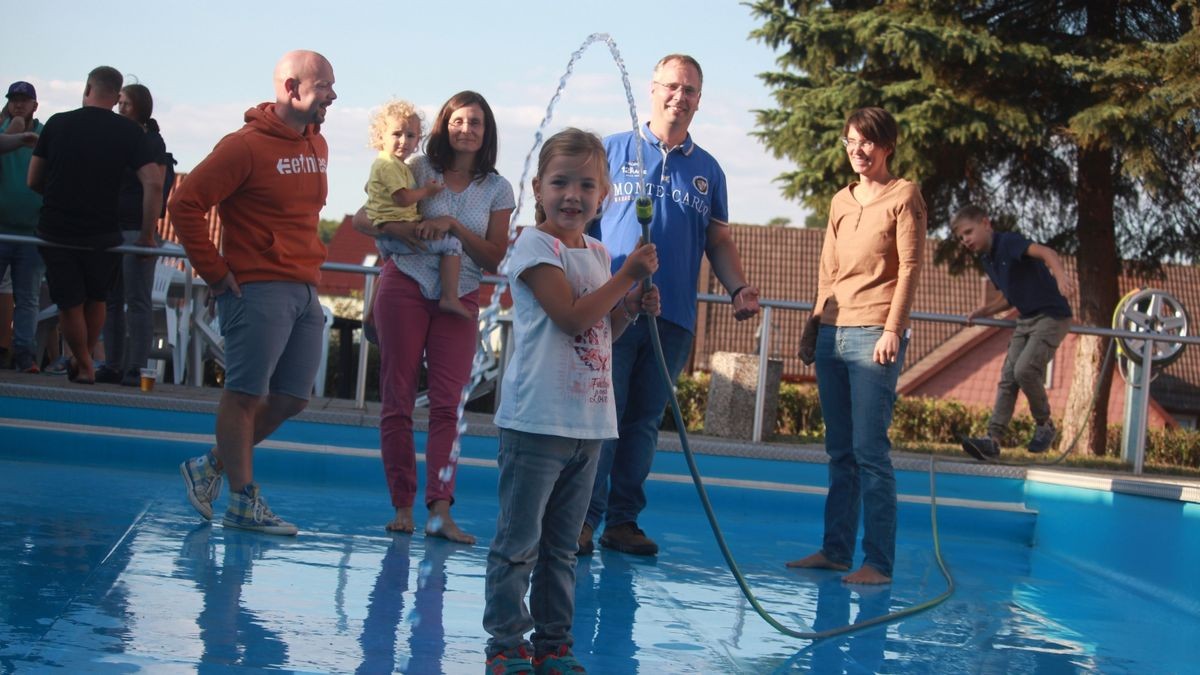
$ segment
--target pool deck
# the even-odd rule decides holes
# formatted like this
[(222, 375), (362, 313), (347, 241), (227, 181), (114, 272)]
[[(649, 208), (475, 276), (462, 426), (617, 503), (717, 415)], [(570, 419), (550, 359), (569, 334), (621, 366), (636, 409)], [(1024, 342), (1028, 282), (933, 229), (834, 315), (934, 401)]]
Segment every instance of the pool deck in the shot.
[[(255, 461), (273, 505), (303, 529), (298, 538), (249, 534), (201, 521), (181, 495), (177, 463), (212, 443), (212, 420), (220, 390), (159, 384), (151, 394), (114, 385), (74, 385), (65, 378), (4, 372), (0, 382), (0, 482), (0, 672), (180, 673), (338, 672), (479, 673), (485, 636), (480, 623), (488, 540), (496, 524), (494, 442), (490, 414), (468, 414), (455, 517), (481, 540), (474, 546), (382, 532), (389, 512), (377, 451), (378, 403), (357, 410), (352, 400), (320, 399), (263, 445)], [(577, 562), (575, 649), (592, 674), (822, 672), (1147, 672), (1193, 662), (1191, 648), (1200, 638), (1200, 600), (1193, 583), (1180, 591), (1148, 581), (1187, 578), (1177, 569), (1200, 553), (1194, 532), (1200, 481), (1088, 471), (1010, 467), (956, 459), (937, 460), (937, 514), (959, 591), (933, 611), (847, 637), (815, 642), (782, 636), (757, 617), (738, 591), (700, 511), (674, 433), (662, 433), (643, 524), (662, 545), (659, 557), (646, 559), (598, 549)], [(901, 518), (894, 585), (882, 588), (845, 586), (836, 573), (784, 569), (782, 562), (806, 553), (820, 540), (825, 454), (819, 445), (738, 442), (696, 435), (690, 439), (730, 546), (761, 602), (784, 624), (797, 630), (823, 630), (915, 605), (946, 590), (932, 552), (927, 455), (896, 453)], [(1144, 535), (1121, 540), (1131, 559), (1108, 570), (1085, 566), (1114, 550), (1101, 532), (1093, 549), (1082, 548), (1076, 531), (1106, 491), (1162, 498), (1150, 517), (1135, 509), (1125, 532)], [(1074, 492), (1039, 515), (1039, 499), (1058, 485), (1092, 488)], [(1143, 524), (1164, 522), (1170, 537)], [(1025, 479), (1047, 484), (1030, 494)], [(1146, 571), (1145, 555), (1161, 563)], [(1157, 545), (1178, 555), (1153, 554)]]

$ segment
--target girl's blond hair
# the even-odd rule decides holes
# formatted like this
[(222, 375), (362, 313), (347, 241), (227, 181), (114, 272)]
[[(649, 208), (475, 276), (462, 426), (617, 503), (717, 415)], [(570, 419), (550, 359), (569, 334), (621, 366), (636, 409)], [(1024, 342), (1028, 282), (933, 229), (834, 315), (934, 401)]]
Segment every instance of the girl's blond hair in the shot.
[[(539, 153), (537, 176), (539, 180), (547, 169), (550, 161), (556, 156), (582, 157), (584, 162), (594, 162), (599, 170), (602, 188), (606, 194), (611, 182), (608, 168), (607, 155), (601, 139), (593, 133), (584, 131), (577, 128), (568, 127), (550, 137), (543, 145)], [(546, 215), (541, 203), (536, 203), (535, 208), (535, 222), (540, 223), (546, 221)]]
[(394, 99), (387, 102), (372, 115), (369, 130), (369, 147), (378, 150), (382, 150), (384, 146), (384, 138), (390, 122), (394, 120), (403, 121), (413, 117), (421, 121), (423, 128), (424, 116), (415, 105), (408, 101), (400, 99)]

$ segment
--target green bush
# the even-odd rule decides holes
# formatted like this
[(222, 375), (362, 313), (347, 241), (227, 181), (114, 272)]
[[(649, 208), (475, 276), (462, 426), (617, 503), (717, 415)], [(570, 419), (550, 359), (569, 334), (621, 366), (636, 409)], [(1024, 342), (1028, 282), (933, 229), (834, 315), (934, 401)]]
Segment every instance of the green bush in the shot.
[[(1146, 439), (1145, 462), (1149, 464), (1155, 464), (1193, 468), (1200, 468), (1200, 430), (1190, 429), (1175, 429), (1158, 428), (1149, 430)], [(1108, 455), (1118, 457), (1122, 455), (1122, 427), (1118, 425), (1110, 425), (1107, 430), (1106, 447)]]
[[(710, 378), (708, 373), (698, 372), (693, 375), (681, 374), (676, 383), (676, 397), (679, 403), (682, 418), (689, 433), (703, 433), (704, 422)], [(662, 430), (676, 430), (673, 414), (668, 403), (663, 419)]]
[[(986, 435), (991, 411), (987, 408), (965, 406), (962, 402), (924, 397), (899, 397), (896, 404), (891, 431), (893, 440), (911, 442), (958, 443), (962, 437), (980, 437)], [(1021, 446), (1028, 442), (1034, 432), (1035, 422), (1029, 415), (1014, 416), (1001, 443), (1006, 446)]]
[(777, 416), (775, 426), (775, 433), (779, 435), (793, 436), (804, 442), (816, 442), (824, 437), (825, 427), (815, 386), (790, 383), (782, 383), (780, 387)]

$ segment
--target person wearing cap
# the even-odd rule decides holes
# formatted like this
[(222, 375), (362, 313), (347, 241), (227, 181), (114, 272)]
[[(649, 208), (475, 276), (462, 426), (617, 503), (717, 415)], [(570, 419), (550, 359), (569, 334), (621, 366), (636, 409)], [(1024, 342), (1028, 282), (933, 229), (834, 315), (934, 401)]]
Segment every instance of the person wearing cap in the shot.
[[(33, 116), (38, 106), (35, 88), (29, 82), (17, 81), (10, 85), (6, 94), (5, 119), (0, 124), (0, 138), (7, 140), (0, 158), (0, 234), (34, 236), (43, 198), (27, 186), (27, 175), (33, 151), (32, 146), (44, 125)], [(20, 372), (39, 373), (39, 365), (36, 361), (36, 329), (41, 284), (45, 266), (35, 244), (4, 242), (0, 243), (0, 277), (10, 273), (14, 306), (12, 339), (13, 367)]]
[[(42, 126), (36, 122), (37, 129), (30, 128), (35, 122), (32, 118), (33, 113), (37, 108), (36, 91), (32, 84), (21, 80), (10, 85), (0, 119), (0, 154), (10, 152), (23, 147), (31, 148), (37, 143), (37, 130)], [(24, 186), (24, 175), (21, 175), (21, 185)]]
[(73, 247), (43, 246), (39, 249), (45, 264), (50, 297), (59, 307), (61, 329), (73, 355), (67, 369), (70, 381), (82, 384), (94, 384), (95, 365), (91, 357), (105, 320), (107, 295), (120, 273), (121, 254), (104, 250), (124, 243), (118, 223), (118, 198), (124, 168), (135, 170), (144, 188), (142, 227), (147, 241), (152, 238), (162, 205), (162, 171), (140, 125), (111, 111), (118, 101), (124, 77), (116, 69), (103, 65), (89, 72), (81, 108), (51, 116), (42, 130), (29, 165), (28, 186), (44, 196), (36, 233), (49, 243)]

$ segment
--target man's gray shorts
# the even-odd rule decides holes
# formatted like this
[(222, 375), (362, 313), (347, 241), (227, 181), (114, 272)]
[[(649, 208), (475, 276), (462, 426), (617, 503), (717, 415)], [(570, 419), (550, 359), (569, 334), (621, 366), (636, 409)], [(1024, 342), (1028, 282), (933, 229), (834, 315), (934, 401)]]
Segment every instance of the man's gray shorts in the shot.
[(216, 298), (220, 330), (224, 343), (226, 389), (251, 395), (282, 394), (305, 400), (310, 398), (323, 344), (324, 315), (314, 286), (296, 282), (271, 281), (246, 283), (241, 286), (241, 298), (227, 292)]

